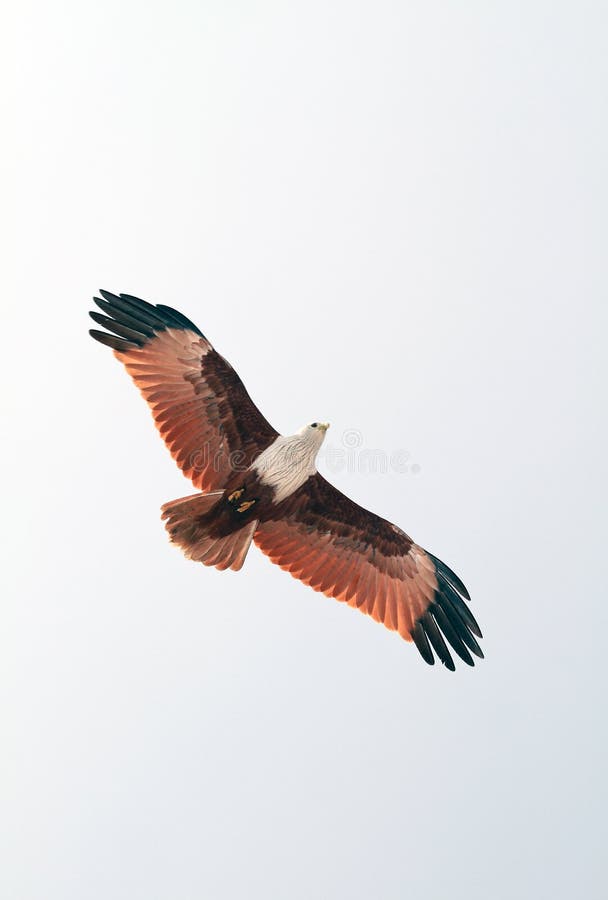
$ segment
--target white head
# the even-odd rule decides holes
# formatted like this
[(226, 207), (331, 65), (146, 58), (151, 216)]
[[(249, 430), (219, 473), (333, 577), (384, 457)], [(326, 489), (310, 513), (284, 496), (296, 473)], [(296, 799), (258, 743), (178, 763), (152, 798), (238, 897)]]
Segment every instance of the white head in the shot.
[(280, 502), (292, 493), (310, 477), (316, 473), (315, 460), (329, 427), (328, 423), (313, 422), (304, 426), (294, 435), (279, 435), (275, 441), (261, 453), (252, 466), (253, 470), (259, 474), (262, 482), (275, 488), (274, 502)]
[(297, 433), (297, 435), (304, 439), (305, 442), (313, 446), (318, 450), (323, 442), (327, 431), (329, 427), (329, 423), (313, 422), (302, 427)]

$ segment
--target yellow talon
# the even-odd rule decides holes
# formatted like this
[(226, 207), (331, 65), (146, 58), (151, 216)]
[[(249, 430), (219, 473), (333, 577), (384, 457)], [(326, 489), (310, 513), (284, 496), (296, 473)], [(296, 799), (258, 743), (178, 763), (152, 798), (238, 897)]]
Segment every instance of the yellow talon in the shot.
[(240, 489), (235, 491), (228, 497), (228, 502), (232, 502), (239, 499), (244, 492), (244, 489)]
[(252, 500), (244, 502), (237, 509), (238, 512), (241, 513), (246, 511), (255, 504), (256, 500)]

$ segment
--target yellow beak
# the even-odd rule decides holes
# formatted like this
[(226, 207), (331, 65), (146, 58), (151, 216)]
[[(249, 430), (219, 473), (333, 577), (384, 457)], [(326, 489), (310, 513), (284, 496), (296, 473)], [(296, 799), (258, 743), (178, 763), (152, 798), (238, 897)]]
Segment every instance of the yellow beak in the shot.
[(318, 426), (318, 428), (325, 432), (329, 429), (330, 425), (329, 423), (319, 423)]

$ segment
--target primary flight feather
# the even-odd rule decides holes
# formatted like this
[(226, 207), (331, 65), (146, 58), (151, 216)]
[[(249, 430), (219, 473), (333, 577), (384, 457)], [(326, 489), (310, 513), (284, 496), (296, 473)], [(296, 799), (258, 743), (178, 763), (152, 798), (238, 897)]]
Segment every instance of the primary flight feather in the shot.
[(426, 663), (434, 664), (434, 653), (451, 670), (455, 669), (449, 646), (466, 663), (473, 666), (473, 656), (484, 657), (476, 638), (482, 634), (465, 601), (470, 599), (464, 584), (444, 563), (414, 543), (404, 531), (350, 500), (316, 472), (315, 460), (329, 425), (315, 422), (305, 426), (296, 435), (282, 436), (267, 422), (252, 401), (235, 371), (191, 321), (171, 307), (151, 304), (130, 295), (101, 291), (102, 298), (93, 298), (102, 313), (90, 312), (92, 319), (106, 330), (90, 330), (91, 337), (114, 350), (148, 403), (158, 429), (179, 467), (201, 493), (169, 502), (161, 508), (170, 538), (189, 558), (222, 569), (241, 569), (252, 540), (275, 563), (314, 589), (361, 610), (408, 640), (413, 640)]

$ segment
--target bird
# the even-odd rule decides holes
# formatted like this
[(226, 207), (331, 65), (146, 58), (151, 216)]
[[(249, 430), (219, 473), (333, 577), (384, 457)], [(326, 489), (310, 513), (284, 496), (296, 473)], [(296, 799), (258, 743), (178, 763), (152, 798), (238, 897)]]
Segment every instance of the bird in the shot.
[(172, 307), (102, 290), (93, 300), (101, 312), (90, 311), (91, 319), (105, 330), (90, 329), (92, 338), (113, 350), (150, 407), (157, 428), (179, 468), (198, 492), (163, 504), (160, 512), (170, 539), (190, 559), (221, 570), (241, 570), (252, 542), (273, 562), (316, 591), (342, 601), (414, 643), (424, 661), (433, 666), (436, 657), (452, 672), (455, 668), (452, 652), (469, 666), (484, 655), (477, 640), (483, 635), (468, 605), (471, 597), (462, 581), (445, 563), (415, 543), (400, 527), (361, 507), (331, 484), (317, 471), (315, 461), (330, 424), (311, 421), (293, 435), (280, 435), (255, 406), (237, 372), (190, 319)]

